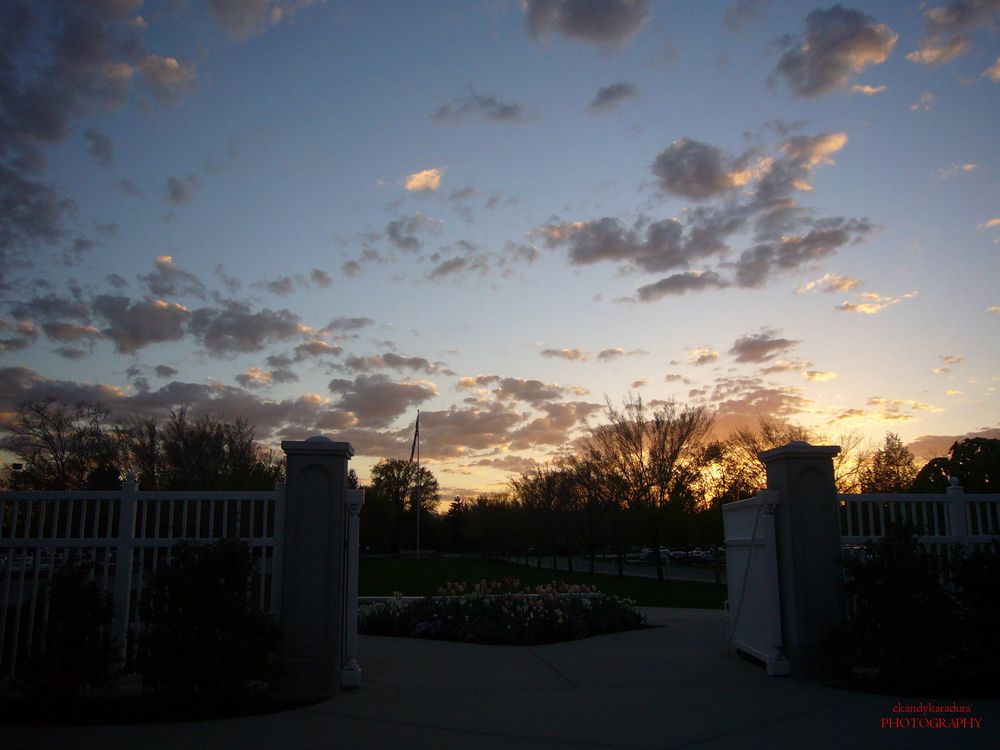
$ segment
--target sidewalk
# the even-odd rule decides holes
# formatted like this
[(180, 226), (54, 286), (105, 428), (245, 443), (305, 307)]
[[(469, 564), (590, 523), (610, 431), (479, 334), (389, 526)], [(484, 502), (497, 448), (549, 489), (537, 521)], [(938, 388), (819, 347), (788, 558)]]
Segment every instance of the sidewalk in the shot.
[[(547, 748), (680, 748), (802, 747), (842, 750), (861, 748), (1000, 748), (1000, 700), (956, 701), (971, 706), (970, 716), (981, 719), (982, 729), (880, 729), (881, 717), (918, 717), (891, 711), (901, 696), (863, 695), (783, 678), (768, 678), (762, 669), (728, 654), (725, 647), (726, 614), (715, 610), (646, 609), (650, 622), (662, 627), (539, 647), (501, 647), (375, 637), (361, 637), (362, 688), (307, 708), (276, 714), (219, 721), (141, 726), (60, 728), (0, 727), (0, 746), (7, 750), (124, 750), (206, 750), (268, 748), (352, 748), (404, 750), (427, 748), (524, 748), (528, 750)], [(913, 703), (943, 696), (913, 696)]]

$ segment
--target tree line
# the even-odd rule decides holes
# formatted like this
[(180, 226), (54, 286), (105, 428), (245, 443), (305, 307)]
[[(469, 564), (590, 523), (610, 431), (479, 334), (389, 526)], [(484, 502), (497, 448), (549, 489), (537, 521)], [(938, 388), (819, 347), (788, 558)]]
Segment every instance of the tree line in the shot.
[(110, 409), (99, 403), (67, 404), (50, 399), (22, 404), (6, 425), (7, 434), (0, 446), (17, 457), (3, 472), (7, 487), (22, 490), (117, 489), (128, 474), (134, 473), (142, 490), (268, 490), (284, 478), (284, 461), (254, 440), (254, 429), (244, 418), (229, 422), (208, 416), (191, 419), (185, 407), (172, 411), (162, 423), (154, 417), (136, 416), (126, 419), (112, 419)]
[[(438, 484), (426, 467), (421, 467), (420, 501), (422, 548), (508, 557), (532, 553), (535, 557), (565, 555), (571, 567), (574, 556), (587, 556), (592, 570), (596, 553), (612, 551), (621, 571), (625, 549), (634, 548), (710, 546), (723, 543), (722, 504), (752, 496), (766, 487), (766, 472), (758, 453), (797, 440), (821, 444), (825, 439), (804, 428), (764, 416), (720, 439), (715, 435), (713, 415), (705, 409), (666, 401), (652, 408), (637, 398), (628, 398), (620, 408), (608, 403), (605, 423), (591, 428), (572, 448), (551, 462), (510, 479), (504, 491), (454, 499), (444, 514), (435, 511), (440, 495)], [(947, 477), (956, 476), (969, 492), (993, 492), (1000, 462), (1000, 440), (973, 439), (954, 444), (949, 457), (936, 458), (922, 467), (897, 434), (887, 433), (877, 449), (851, 434), (836, 437), (843, 450), (833, 463), (839, 493), (941, 492), (947, 485)], [(374, 469), (362, 515), (362, 545), (369, 552), (391, 552), (415, 547), (416, 467), (401, 459), (381, 460)], [(654, 555), (662, 577), (662, 561)]]

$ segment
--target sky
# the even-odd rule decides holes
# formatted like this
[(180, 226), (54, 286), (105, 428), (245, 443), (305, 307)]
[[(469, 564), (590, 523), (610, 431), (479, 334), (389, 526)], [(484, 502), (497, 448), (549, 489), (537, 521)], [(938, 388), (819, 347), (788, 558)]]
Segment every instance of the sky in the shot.
[(223, 419), (246, 418), (268, 444), (320, 434), (352, 442), (361, 479), (379, 458), (408, 458), (418, 408), (422, 456), (448, 496), (500, 489), (508, 477), (550, 460), (630, 395), (654, 407), (669, 400), (714, 411), (719, 436), (761, 414), (808, 426), (832, 443), (851, 432), (875, 442), (895, 431), (921, 456), (940, 455), (958, 436), (1000, 436), (1000, 0), (819, 4), (792, 2), (657, 2), (642, 0), (343, 1), (276, 0), (4, 2), (0, 46), (0, 421), (29, 399), (101, 400), (120, 416), (166, 413), (182, 406)]

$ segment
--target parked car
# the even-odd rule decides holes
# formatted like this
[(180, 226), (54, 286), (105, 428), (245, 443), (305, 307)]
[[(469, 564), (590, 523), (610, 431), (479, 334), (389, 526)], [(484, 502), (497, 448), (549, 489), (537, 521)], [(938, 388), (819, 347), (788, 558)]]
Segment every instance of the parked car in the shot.
[[(641, 555), (643, 560), (652, 561), (656, 559), (653, 552), (652, 548), (643, 548)], [(670, 559), (671, 551), (666, 547), (661, 546), (659, 549), (659, 555), (660, 559), (666, 560)]]

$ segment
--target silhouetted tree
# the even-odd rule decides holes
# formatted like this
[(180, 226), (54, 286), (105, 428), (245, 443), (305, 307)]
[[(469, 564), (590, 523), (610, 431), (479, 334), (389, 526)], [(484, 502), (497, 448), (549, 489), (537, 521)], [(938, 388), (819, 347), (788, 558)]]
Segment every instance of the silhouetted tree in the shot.
[(107, 489), (97, 485), (107, 483), (108, 467), (116, 467), (118, 458), (116, 447), (110, 435), (109, 410), (101, 404), (80, 402), (72, 406), (50, 399), (21, 404), (7, 428), (9, 434), (2, 442), (3, 447), (16, 455), (24, 466), (18, 478), (19, 489), (57, 490), (74, 489)]
[(867, 465), (862, 469), (860, 481), (861, 491), (867, 493), (902, 493), (908, 491), (917, 475), (917, 470), (913, 454), (908, 450), (897, 434), (891, 432), (886, 434), (881, 448), (875, 451)]
[(1000, 485), (1000, 439), (974, 438), (954, 443), (951, 447), (948, 458), (940, 457), (932, 459), (918, 473), (912, 485), (912, 492), (943, 492), (947, 488), (949, 477), (957, 477), (961, 486), (968, 492), (979, 493), (995, 493)]
[[(713, 417), (702, 407), (681, 407), (674, 401), (667, 402), (648, 412), (641, 399), (629, 397), (620, 411), (608, 403), (607, 412), (609, 423), (593, 430), (588, 442), (589, 449), (603, 470), (615, 476), (631, 512), (639, 517), (643, 527), (649, 535), (652, 550), (659, 550), (663, 536), (664, 512), (669, 504), (674, 511), (690, 511), (695, 504), (693, 497), (702, 457), (704, 443), (713, 425)], [(663, 560), (655, 553), (658, 582), (663, 580)]]

